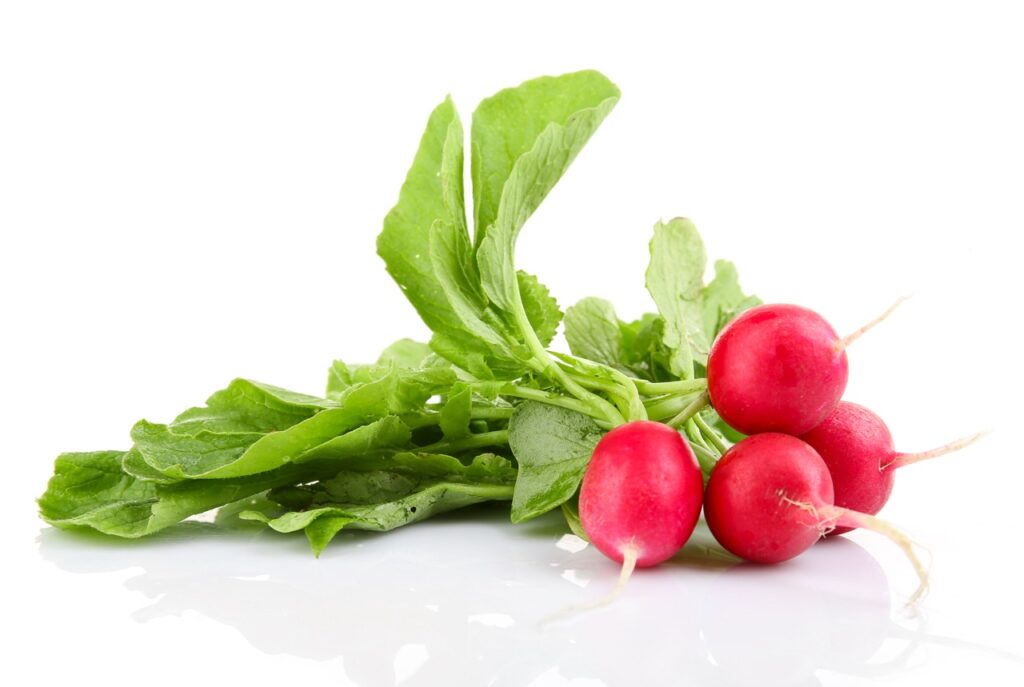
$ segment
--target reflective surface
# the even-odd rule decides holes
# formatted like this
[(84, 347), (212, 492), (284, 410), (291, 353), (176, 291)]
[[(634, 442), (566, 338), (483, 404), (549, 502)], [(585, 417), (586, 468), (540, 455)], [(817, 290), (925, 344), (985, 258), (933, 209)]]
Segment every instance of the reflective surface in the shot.
[[(322, 675), (316, 667), (330, 666), (331, 684), (370, 686), (385, 685), (780, 685), (852, 684), (932, 672), (944, 657), (998, 667), (999, 675), (1024, 677), (1024, 662), (1009, 652), (930, 634), (921, 618), (909, 617), (892, 594), (884, 569), (866, 549), (846, 538), (826, 542), (789, 564), (772, 567), (738, 564), (712, 545), (703, 530), (678, 558), (656, 569), (639, 571), (621, 598), (606, 607), (567, 615), (566, 608), (600, 599), (612, 586), (618, 570), (578, 538), (565, 534), (557, 516), (512, 528), (500, 510), (477, 509), (469, 517), (455, 514), (384, 536), (362, 533), (343, 534), (317, 561), (307, 552), (304, 539), (254, 531), (226, 531), (205, 523), (189, 523), (151, 542), (114, 542), (44, 529), (37, 540), (41, 557), (67, 575), (92, 576), (96, 593), (128, 595), (137, 602), (129, 614), (142, 635), (163, 621), (178, 622), (162, 631), (180, 648), (218, 623), (245, 638), (245, 648), (225, 647), (226, 656), (252, 674), (264, 655), (292, 659), (295, 675)], [(114, 576), (124, 588), (110, 590)]]

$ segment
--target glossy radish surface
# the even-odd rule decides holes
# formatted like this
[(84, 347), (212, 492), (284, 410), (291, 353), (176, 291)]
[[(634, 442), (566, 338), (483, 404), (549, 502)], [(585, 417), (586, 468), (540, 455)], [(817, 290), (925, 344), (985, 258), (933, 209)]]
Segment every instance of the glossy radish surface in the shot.
[(768, 304), (752, 308), (740, 315), (724, 328), (711, 346), (707, 368), (708, 390), (712, 405), (727, 424), (745, 434), (776, 432), (799, 435), (818, 425), (838, 403), (846, 386), (848, 375), (848, 363), (844, 345), (832, 327), (814, 311), (796, 305)]
[[(974, 441), (979, 435), (960, 440), (939, 448), (916, 454), (901, 453), (896, 450), (890, 431), (882, 419), (870, 410), (855, 403), (843, 401), (816, 427), (800, 437), (817, 451), (827, 466), (833, 481), (836, 505), (870, 514), (878, 513), (890, 497), (893, 487), (896, 468), (957, 450)], [(849, 527), (838, 527), (829, 534), (837, 535), (849, 531)]]
[[(878, 513), (889, 498), (894, 484), (895, 470), (891, 468), (891, 462), (896, 454), (889, 429), (877, 415), (860, 405), (842, 401), (822, 423), (800, 437), (818, 452), (832, 476), (836, 505), (872, 514)], [(831, 534), (841, 534), (850, 528), (837, 528)]]
[(710, 530), (720, 544), (730, 552), (744, 559), (761, 563), (777, 563), (793, 558), (809, 548), (828, 531), (837, 526), (869, 528), (889, 538), (904, 551), (918, 575), (920, 584), (911, 601), (924, 594), (927, 584), (927, 573), (914, 552), (911, 541), (890, 525), (870, 515), (835, 505), (832, 481), (825, 463), (812, 447), (798, 438), (780, 433), (765, 433), (748, 437), (729, 449), (713, 470), (705, 492), (704, 513)]
[(597, 445), (582, 481), (579, 504), (580, 520), (586, 534), (601, 552), (619, 563), (634, 555), (636, 566), (643, 567), (655, 565), (675, 555), (692, 534), (700, 513), (703, 488), (702, 474), (692, 450), (676, 430), (658, 422), (636, 421), (618, 427), (607, 433)]
[(731, 448), (715, 466), (707, 486), (704, 503), (705, 518), (713, 535), (725, 549), (746, 560), (763, 563), (776, 563), (793, 558), (812, 546), (820, 537), (817, 517), (806, 510), (794, 506), (786, 500), (821, 505), (831, 505), (833, 501), (833, 485), (826, 466), (812, 447), (794, 437), (773, 432), (748, 437)]

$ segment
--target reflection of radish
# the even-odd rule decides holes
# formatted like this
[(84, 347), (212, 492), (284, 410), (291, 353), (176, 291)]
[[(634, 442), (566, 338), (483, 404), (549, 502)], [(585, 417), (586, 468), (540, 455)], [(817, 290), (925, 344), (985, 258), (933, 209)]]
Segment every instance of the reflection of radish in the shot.
[[(895, 450), (892, 437), (885, 423), (875, 413), (857, 404), (843, 401), (832, 411), (820, 425), (800, 437), (812, 446), (826, 463), (832, 478), (836, 505), (870, 514), (877, 514), (887, 501), (892, 490), (896, 468), (958, 450), (977, 440), (982, 435), (976, 434), (928, 451), (912, 454), (899, 453)], [(849, 531), (852, 527), (837, 527), (829, 534), (840, 534)]]
[[(815, 676), (822, 670), (854, 677), (878, 668), (877, 676), (890, 672), (877, 655), (886, 638), (899, 629), (890, 620), (890, 585), (879, 563), (853, 541), (839, 539), (786, 566), (769, 568), (751, 563), (743, 563), (716, 574), (703, 576), (686, 587), (698, 625), (689, 639), (697, 645), (694, 671), (704, 668), (687, 683), (765, 687), (821, 684)], [(823, 611), (842, 622), (822, 623)]]
[(625, 579), (634, 566), (653, 566), (671, 557), (681, 549), (693, 531), (700, 513), (703, 485), (702, 474), (692, 450), (677, 432), (664, 424), (646, 421), (636, 421), (617, 427), (606, 434), (597, 445), (582, 482), (579, 505), (581, 523), (587, 535), (602, 553), (623, 564)]
[(870, 515), (835, 505), (832, 481), (825, 463), (810, 445), (792, 436), (775, 433), (766, 433), (749, 437), (732, 447), (717, 464), (712, 472), (705, 495), (704, 512), (709, 527), (719, 543), (733, 554), (754, 562), (775, 563), (791, 559), (809, 548), (824, 534), (836, 526), (863, 527), (885, 535), (901, 547), (912, 563), (920, 579), (920, 585), (911, 600), (916, 600), (926, 589), (927, 575), (909, 540), (892, 526)]

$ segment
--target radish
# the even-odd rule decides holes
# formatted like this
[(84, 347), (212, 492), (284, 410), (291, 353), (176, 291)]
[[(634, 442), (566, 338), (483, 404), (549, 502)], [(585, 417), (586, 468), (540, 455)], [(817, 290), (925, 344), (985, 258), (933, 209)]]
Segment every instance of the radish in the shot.
[(658, 422), (636, 421), (612, 429), (598, 442), (583, 478), (579, 502), (580, 520), (585, 533), (600, 551), (623, 565), (618, 590), (636, 567), (653, 566), (670, 558), (680, 550), (692, 533), (699, 517), (703, 490), (702, 474), (693, 451), (676, 430)]
[(727, 451), (712, 471), (705, 494), (704, 513), (709, 528), (719, 543), (730, 552), (749, 561), (764, 563), (777, 563), (793, 558), (809, 548), (828, 531), (837, 526), (863, 527), (887, 536), (899, 546), (909, 558), (920, 579), (920, 584), (910, 602), (920, 598), (927, 586), (927, 575), (908, 538), (889, 524), (871, 515), (835, 505), (833, 484), (826, 464), (811, 446), (796, 437), (777, 433), (765, 433), (746, 438)]
[[(843, 401), (817, 426), (800, 437), (816, 450), (829, 469), (834, 487), (836, 505), (874, 515), (885, 505), (892, 491), (896, 468), (943, 455), (963, 448), (980, 438), (981, 434), (972, 435), (928, 451), (911, 454), (896, 452), (890, 430), (880, 417), (868, 409), (855, 403)], [(837, 527), (829, 534), (836, 535), (849, 531), (853, 527)]]
[(864, 333), (887, 317), (902, 299), (880, 316), (847, 337), (841, 338), (821, 316), (809, 309), (789, 304), (766, 304), (749, 309), (737, 317), (720, 332), (709, 352), (707, 367), (708, 391), (712, 405), (726, 423), (742, 433), (778, 432), (799, 435), (820, 424), (839, 401), (847, 384), (848, 374), (847, 347)]

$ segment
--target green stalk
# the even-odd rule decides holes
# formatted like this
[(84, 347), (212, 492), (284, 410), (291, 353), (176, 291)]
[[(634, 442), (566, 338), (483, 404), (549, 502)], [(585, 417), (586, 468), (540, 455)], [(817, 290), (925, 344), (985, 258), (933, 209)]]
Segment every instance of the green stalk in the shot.
[(673, 417), (684, 409), (692, 402), (694, 397), (691, 395), (669, 395), (658, 398), (649, 400), (645, 402), (646, 411), (649, 417), (654, 420), (663, 421)]
[(694, 420), (694, 416), (686, 420), (682, 428), (692, 445), (699, 445), (705, 448), (717, 460), (721, 455), (718, 451), (713, 448), (706, 440)]
[[(569, 375), (585, 387), (601, 390), (616, 399), (616, 405), (628, 420), (648, 420), (647, 412), (634, 379), (627, 376), (613, 367), (563, 353), (553, 352), (553, 356), (558, 359), (559, 363), (565, 366)], [(598, 373), (610, 375), (615, 381), (611, 383), (601, 378), (573, 371), (573, 365), (585, 369), (591, 369)], [(620, 399), (625, 404), (619, 404)]]
[[(529, 387), (523, 387), (512, 384), (508, 384), (500, 388), (500, 395), (535, 401), (568, 409), (593, 417), (593, 409), (578, 399), (565, 396), (555, 393)], [(608, 429), (616, 425), (604, 419), (596, 418), (597, 424), (603, 428)]]
[(437, 425), (440, 421), (440, 413), (432, 412), (420, 414), (409, 414), (401, 416), (402, 422), (411, 429), (418, 429), (424, 427)]
[(708, 405), (709, 399), (708, 394), (704, 392), (691, 402), (674, 417), (665, 424), (678, 429), (703, 408)]
[(705, 475), (709, 475), (718, 458), (705, 447), (693, 442), (688, 442), (696, 457), (702, 471)]
[(693, 417), (694, 421), (700, 430), (702, 435), (713, 444), (720, 454), (724, 454), (729, 448), (717, 430), (709, 425), (699, 413)]
[(679, 395), (692, 393), (702, 391), (707, 388), (707, 380), (703, 378), (695, 378), (695, 379), (671, 381), (672, 382), (652, 382), (640, 379), (631, 380), (641, 394), (648, 396), (652, 396), (666, 394), (675, 394)]
[(538, 372), (546, 376), (588, 406), (587, 414), (594, 418), (607, 420), (614, 426), (625, 423), (625, 419), (612, 403), (584, 388), (568, 376), (555, 362), (539, 340), (525, 312), (516, 285), (516, 304), (515, 313), (516, 323), (524, 336), (527, 346), (533, 355), (531, 366)]
[(627, 393), (629, 397), (630, 406), (629, 413), (630, 420), (648, 420), (648, 415), (639, 390), (636, 384), (636, 380), (632, 379), (621, 372), (612, 368), (609, 368), (616, 379)]
[(603, 392), (608, 395), (612, 402), (620, 413), (626, 418), (630, 418), (630, 402), (619, 386), (613, 383), (585, 375), (574, 373), (570, 368), (565, 371), (572, 379), (588, 390), (595, 390)]
[(510, 407), (474, 406), (471, 409), (471, 419), (496, 420), (506, 420), (510, 419), (514, 409)]
[[(511, 418), (513, 408), (509, 407), (475, 406), (471, 410), (471, 419), (494, 420), (507, 420)], [(438, 425), (440, 421), (440, 413), (434, 412), (402, 415), (402, 421), (411, 429), (416, 429), (424, 427)]]
[[(621, 373), (611, 368), (603, 368), (616, 377), (619, 383), (611, 382), (594, 377), (573, 372), (571, 368), (567, 368), (567, 373), (580, 384), (586, 388), (602, 391), (612, 398), (620, 413), (628, 420), (648, 420), (647, 412), (639, 393), (630, 379)], [(555, 355), (562, 357), (559, 353)]]
[(508, 430), (497, 430), (470, 435), (464, 438), (450, 441), (444, 440), (425, 446), (417, 448), (417, 451), (429, 453), (452, 453), (479, 448), (507, 445), (508, 441)]
[(602, 391), (610, 395), (618, 395), (622, 398), (622, 390), (617, 384), (604, 380), (574, 372), (571, 368), (567, 368), (566, 372), (584, 388)]

